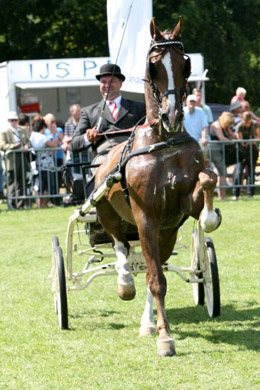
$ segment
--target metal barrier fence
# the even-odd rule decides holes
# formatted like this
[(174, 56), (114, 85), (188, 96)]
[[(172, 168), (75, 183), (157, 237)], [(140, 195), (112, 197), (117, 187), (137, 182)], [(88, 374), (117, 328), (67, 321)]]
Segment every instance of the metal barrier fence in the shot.
[[(210, 167), (220, 176), (221, 175), (225, 177), (225, 184), (218, 185), (219, 188), (229, 189), (240, 188), (256, 188), (260, 187), (260, 177), (258, 181), (260, 174), (259, 142), (255, 139), (251, 139), (249, 140), (212, 141), (209, 141), (208, 154)], [(231, 147), (231, 153), (229, 152)]]
[[(40, 206), (41, 201), (46, 203), (48, 201), (55, 205), (59, 205), (67, 195), (68, 193), (62, 182), (62, 176), (61, 167), (68, 162), (73, 163), (85, 163), (91, 161), (91, 153), (80, 153), (75, 155), (68, 161), (64, 153), (64, 160), (57, 159), (56, 152), (62, 148), (48, 148), (35, 150), (31, 149), (27, 152), (22, 152), (20, 149), (16, 150), (10, 150), (5, 153), (1, 152), (1, 162), (3, 169), (3, 184), (7, 207), (13, 209), (26, 207), (30, 208), (34, 205)], [(209, 141), (208, 150), (209, 167), (215, 170), (217, 174), (224, 173), (227, 182), (218, 188), (250, 188), (260, 187), (260, 180), (255, 180), (260, 174), (260, 166), (256, 162), (256, 150), (258, 158), (258, 142), (255, 140), (236, 140), (232, 141)], [(235, 161), (229, 165), (226, 145), (233, 145), (235, 150)], [(241, 161), (241, 147), (244, 143), (248, 144), (248, 152), (247, 163)], [(239, 168), (246, 171), (247, 179), (246, 184), (242, 173), (240, 182), (234, 181), (235, 174)], [(44, 169), (39, 168), (46, 156), (54, 162), (50, 166), (45, 162), (43, 165)], [(75, 173), (80, 174), (80, 167), (73, 168)]]
[[(3, 182), (4, 193), (6, 197), (6, 204), (9, 209), (30, 208), (36, 205), (40, 207), (59, 205), (63, 202), (63, 198), (67, 196), (68, 192), (62, 182), (62, 176), (63, 172), (62, 167), (67, 163), (84, 163), (88, 162), (89, 158), (87, 153), (83, 153), (71, 154), (71, 158), (68, 160), (65, 155), (62, 160), (57, 158), (57, 152), (62, 148), (45, 148), (36, 150), (30, 149), (25, 152), (20, 149), (14, 150), (10, 150), (5, 153), (1, 152), (1, 161), (3, 172), (2, 178)], [(74, 167), (70, 169), (80, 175), (80, 167)]]

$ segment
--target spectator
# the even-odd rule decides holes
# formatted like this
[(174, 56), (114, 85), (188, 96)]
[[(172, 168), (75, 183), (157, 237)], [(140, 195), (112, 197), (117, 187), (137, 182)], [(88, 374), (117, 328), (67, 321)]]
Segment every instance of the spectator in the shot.
[[(255, 170), (256, 164), (258, 157), (258, 146), (256, 142), (250, 144), (243, 141), (242, 145), (244, 149), (244, 154), (245, 158), (240, 162), (236, 166), (234, 178), (234, 184), (238, 185), (242, 183), (242, 179), (244, 168), (246, 173), (247, 193), (250, 198), (254, 195), (254, 187), (250, 187), (250, 185), (253, 185), (255, 181)], [(252, 115), (249, 111), (245, 111), (242, 115), (242, 121), (238, 123), (236, 131), (238, 139), (251, 139), (260, 138), (260, 128), (258, 123), (252, 119)], [(233, 200), (238, 200), (240, 193), (240, 187), (233, 187)]]
[[(79, 153), (71, 151), (71, 143), (72, 137), (75, 131), (80, 119), (81, 113), (81, 108), (79, 104), (74, 104), (70, 106), (70, 117), (68, 120), (65, 124), (64, 136), (63, 141), (62, 148), (63, 150), (66, 154), (66, 162), (68, 163), (72, 163), (87, 162), (87, 155), (83, 155), (83, 153), (80, 157)], [(77, 173), (81, 173), (79, 167), (74, 167), (73, 171)]]
[(200, 89), (198, 89), (194, 88), (192, 92), (196, 97), (197, 98), (196, 107), (202, 108), (205, 114), (207, 119), (208, 125), (209, 126), (212, 124), (213, 120), (213, 116), (211, 108), (206, 104), (203, 104), (201, 100), (202, 100), (202, 93)]
[(29, 137), (30, 135), (30, 130), (29, 121), (29, 117), (26, 115), (22, 113), (21, 112), (18, 116), (18, 124), (20, 128), (25, 130), (27, 133)]
[(242, 103), (245, 99), (245, 98), (247, 91), (242, 87), (238, 87), (236, 90), (236, 95), (233, 96), (230, 103), (232, 104), (233, 103), (237, 102), (237, 101)]
[(2, 161), (2, 157), (0, 153), (0, 200), (1, 202), (4, 198), (5, 200), (5, 197), (3, 191), (3, 174)]
[(232, 114), (234, 117), (234, 124), (232, 128), (233, 131), (235, 132), (236, 125), (241, 121), (242, 111), (242, 106), (241, 102), (237, 101), (234, 101), (236, 102), (230, 104), (230, 106), (229, 110)]
[(198, 141), (203, 152), (204, 158), (207, 165), (208, 163), (208, 147), (207, 149), (208, 142), (207, 135), (208, 123), (204, 111), (200, 108), (196, 106), (197, 101), (197, 97), (193, 94), (187, 96), (186, 105), (184, 108), (184, 126), (186, 130), (194, 139)]
[(18, 117), (16, 111), (10, 111), (7, 116), (8, 122), (8, 128), (0, 133), (0, 150), (5, 151), (3, 152), (13, 151), (13, 153), (8, 153), (6, 161), (7, 177), (7, 197), (11, 199), (9, 206), (15, 209), (24, 208), (24, 199), (21, 197), (26, 195), (27, 173), (30, 168), (29, 162), (27, 156), (28, 149), (30, 148), (30, 143), (28, 135), (25, 130), (18, 126)]
[[(90, 106), (82, 108), (81, 113), (81, 117), (74, 134), (72, 138), (72, 150), (78, 152), (86, 149), (91, 144), (95, 154), (99, 155), (94, 158), (93, 163), (102, 163), (106, 158), (108, 152), (113, 146), (126, 140), (130, 134), (115, 134), (116, 130), (129, 128), (134, 126), (138, 123), (140, 124), (144, 123), (145, 117), (145, 107), (144, 103), (137, 102), (123, 98), (119, 92), (126, 77), (122, 74), (119, 65), (110, 64), (101, 65), (100, 72), (96, 77), (100, 82), (100, 92), (103, 98), (101, 101)], [(106, 134), (106, 137), (102, 137), (102, 133), (109, 130), (113, 130), (113, 135)], [(111, 106), (114, 106), (114, 115), (113, 117)], [(99, 123), (99, 128), (96, 127)]]
[(36, 114), (33, 118), (31, 124), (32, 129), (33, 129), (35, 122), (40, 119), (44, 119), (42, 118), (44, 117), (39, 114)]
[[(223, 112), (219, 117), (217, 121), (213, 122), (210, 128), (209, 133), (212, 141), (226, 141), (232, 139), (236, 139), (231, 127), (234, 123), (234, 116), (229, 112)], [(223, 144), (213, 143), (215, 144), (211, 144), (211, 160), (215, 167), (217, 171), (218, 175), (218, 187), (226, 185), (226, 166), (224, 162), (225, 161), (224, 156), (225, 150)], [(218, 199), (223, 200), (226, 196), (226, 190), (223, 188), (218, 188)]]
[[(81, 108), (79, 104), (74, 104), (70, 106), (70, 116), (68, 120), (65, 124), (64, 136), (63, 140), (62, 149), (70, 155), (71, 143), (72, 137), (75, 131), (80, 118), (81, 112)], [(70, 160), (70, 156), (68, 156), (67, 159)]]
[[(53, 152), (46, 150), (42, 151), (38, 151), (37, 156), (36, 163), (39, 174), (39, 182), (38, 195), (39, 195), (38, 202), (38, 207), (47, 207), (48, 198), (46, 197), (49, 193), (55, 179), (54, 174), (55, 166), (54, 161)], [(59, 140), (56, 138), (51, 141), (48, 136), (45, 135), (46, 124), (43, 119), (37, 119), (34, 123), (33, 130), (31, 134), (30, 139), (32, 145), (35, 150), (47, 148), (56, 148), (59, 144)], [(41, 194), (45, 196), (44, 198), (41, 198)]]
[[(61, 147), (63, 140), (64, 135), (63, 130), (61, 127), (57, 127), (57, 123), (54, 115), (50, 113), (46, 115), (43, 118), (47, 126), (45, 130), (45, 135), (48, 136), (51, 141), (58, 140), (58, 147)], [(51, 190), (51, 194), (54, 195), (59, 193), (59, 190), (62, 184), (62, 172), (58, 171), (58, 169), (55, 175), (56, 181), (55, 179), (54, 185)], [(63, 150), (60, 148), (55, 154), (55, 164), (56, 168), (62, 167), (63, 163)], [(60, 202), (60, 199), (56, 198), (57, 199), (53, 202), (57, 204), (61, 203)]]
[(242, 112), (249, 111), (252, 117), (252, 119), (256, 121), (260, 124), (260, 119), (255, 113), (250, 110), (250, 105), (248, 101), (246, 100), (245, 100), (241, 103), (242, 105)]

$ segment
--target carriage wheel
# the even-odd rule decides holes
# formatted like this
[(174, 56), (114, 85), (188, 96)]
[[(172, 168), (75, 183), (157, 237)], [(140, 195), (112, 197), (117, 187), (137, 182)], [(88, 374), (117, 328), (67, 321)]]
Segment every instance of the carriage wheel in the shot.
[(207, 247), (206, 252), (206, 260), (205, 258), (206, 265), (206, 269), (204, 273), (203, 272), (204, 282), (205, 297), (208, 313), (210, 317), (215, 317), (220, 315), (220, 290), (218, 270), (216, 254), (213, 242), (208, 236), (205, 241)]
[[(196, 228), (192, 233), (191, 257), (191, 268), (194, 269), (200, 269), (199, 250), (199, 245), (198, 232)], [(204, 291), (204, 287), (202, 283), (192, 283), (193, 294), (194, 302), (197, 305), (204, 305), (204, 298), (205, 296)], [(201, 273), (194, 275), (195, 274), (191, 275), (196, 279), (201, 278), (203, 277), (202, 273)]]
[(52, 288), (54, 296), (54, 306), (56, 314), (58, 315), (59, 325), (61, 329), (68, 329), (68, 315), (67, 296), (65, 274), (64, 263), (62, 250), (59, 244), (59, 240), (55, 235), (52, 240), (53, 248), (52, 271)]

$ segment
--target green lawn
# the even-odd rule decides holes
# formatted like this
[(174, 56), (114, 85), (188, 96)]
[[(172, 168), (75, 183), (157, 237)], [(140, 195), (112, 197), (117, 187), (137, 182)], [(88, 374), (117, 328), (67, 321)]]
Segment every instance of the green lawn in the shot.
[[(64, 248), (68, 217), (73, 213), (74, 208), (62, 208), (8, 212), (3, 207), (0, 216), (1, 289), (0, 342), (0, 389), (21, 390), (163, 390), (173, 389), (180, 390), (256, 390), (260, 388), (259, 362), (260, 358), (260, 297), (259, 293), (260, 257), (260, 195), (251, 199), (243, 198), (237, 202), (227, 201), (214, 203), (222, 210), (223, 222), (219, 230), (210, 234), (216, 249), (220, 276), (222, 309), (221, 316), (210, 320), (205, 307), (196, 307), (193, 302), (192, 289), (174, 273), (167, 273), (168, 287), (166, 302), (167, 315), (176, 344), (177, 356), (172, 358), (163, 358), (156, 355), (156, 337), (142, 338), (138, 336), (140, 318), (143, 310), (146, 292), (143, 273), (135, 277), (137, 292), (135, 300), (126, 303), (117, 298), (116, 276), (96, 279), (86, 290), (69, 293), (69, 317), (70, 331), (60, 331), (54, 310), (49, 275), (51, 264), (51, 243), (53, 235), (57, 235)], [(175, 260), (176, 264), (190, 265), (190, 249), (182, 248)], [(190, 244), (193, 222), (190, 218), (185, 225), (183, 243)]]

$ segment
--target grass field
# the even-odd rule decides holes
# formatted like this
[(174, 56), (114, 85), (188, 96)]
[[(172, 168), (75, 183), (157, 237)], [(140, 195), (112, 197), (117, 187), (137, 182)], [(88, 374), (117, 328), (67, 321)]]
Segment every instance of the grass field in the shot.
[[(0, 389), (15, 390), (138, 390), (209, 390), (260, 390), (260, 296), (259, 292), (260, 258), (260, 195), (252, 199), (243, 198), (237, 202), (227, 201), (214, 203), (222, 210), (223, 222), (219, 230), (210, 234), (216, 249), (220, 276), (222, 309), (221, 316), (210, 320), (205, 307), (196, 307), (193, 302), (192, 289), (175, 274), (167, 272), (168, 288), (166, 303), (167, 315), (176, 344), (177, 356), (172, 358), (158, 357), (156, 353), (156, 337), (141, 338), (137, 335), (146, 293), (143, 273), (136, 277), (137, 296), (134, 301), (124, 302), (117, 298), (115, 276), (96, 279), (85, 291), (69, 293), (69, 317), (70, 331), (60, 331), (54, 310), (49, 277), (51, 262), (51, 239), (56, 234), (64, 248), (68, 216), (72, 214), (74, 208), (62, 208), (8, 212), (3, 210), (0, 214), (1, 291), (0, 340)], [(176, 264), (190, 265), (190, 249), (182, 248), (175, 260)], [(190, 244), (193, 221), (188, 219), (184, 227), (184, 244)]]

